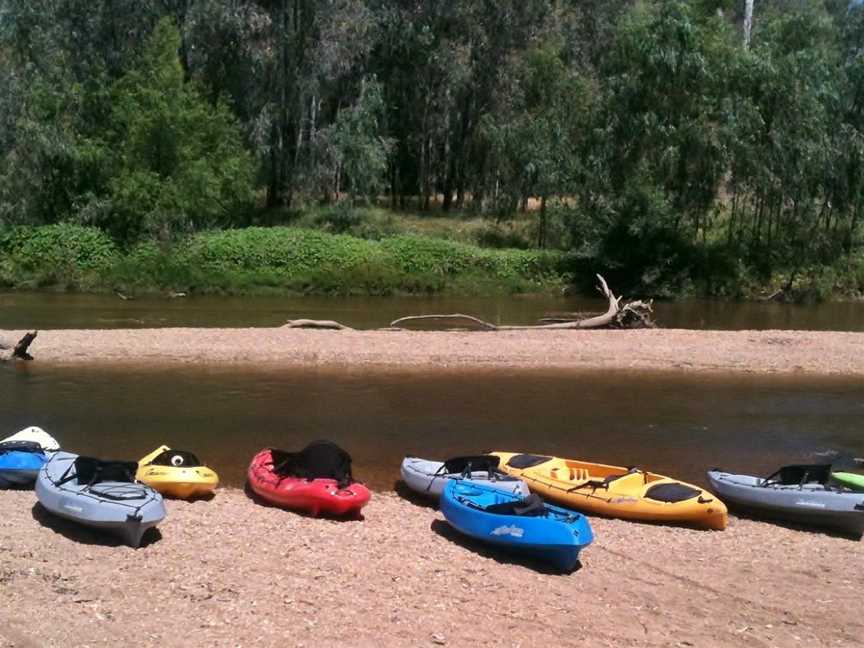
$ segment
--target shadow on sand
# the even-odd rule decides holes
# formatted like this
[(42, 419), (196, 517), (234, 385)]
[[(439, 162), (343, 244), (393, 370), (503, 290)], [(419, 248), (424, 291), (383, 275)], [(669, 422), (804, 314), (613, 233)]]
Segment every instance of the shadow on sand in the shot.
[[(53, 515), (38, 502), (33, 505), (31, 511), (32, 517), (43, 526), (69, 539), (82, 544), (117, 547), (122, 546), (129, 546), (118, 536), (108, 531), (87, 527), (69, 520)], [(147, 530), (142, 538), (139, 548), (144, 548), (162, 539), (162, 533), (155, 527)]]
[(522, 566), (544, 574), (566, 576), (579, 571), (582, 566), (578, 561), (575, 567), (571, 572), (563, 572), (542, 561), (500, 548), (490, 546), (472, 538), (461, 534), (444, 521), (437, 519), (432, 522), (430, 527), (433, 532), (469, 550), (496, 561), (501, 564), (508, 564)]
[(828, 527), (818, 526), (804, 522), (799, 522), (770, 517), (763, 512), (758, 510), (753, 511), (736, 506), (731, 512), (738, 518), (760, 523), (770, 524), (791, 530), (807, 533), (825, 535), (831, 537), (849, 540), (855, 542), (860, 542), (862, 538), (862, 534), (856, 534), (846, 530)]
[(428, 509), (437, 510), (438, 506), (437, 498), (424, 496), (412, 490), (401, 480), (394, 481), (393, 491), (403, 499), (416, 506)]

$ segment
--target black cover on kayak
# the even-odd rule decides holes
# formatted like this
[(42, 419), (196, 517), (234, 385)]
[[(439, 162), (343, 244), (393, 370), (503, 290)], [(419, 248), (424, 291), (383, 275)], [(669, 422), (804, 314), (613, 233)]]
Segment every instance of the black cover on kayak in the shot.
[(203, 466), (198, 458), (191, 452), (179, 450), (169, 450), (160, 454), (150, 462), (150, 465), (181, 467), (190, 467)]
[(445, 461), (442, 472), (446, 474), (460, 474), (464, 472), (485, 471), (491, 471), (497, 469), (500, 461), (499, 457), (491, 455), (478, 455), (474, 456), (455, 457)]
[(513, 515), (531, 517), (542, 516), (546, 514), (546, 508), (542, 498), (535, 494), (532, 494), (520, 500), (514, 500), (488, 506), (482, 510), (491, 513), (505, 515)]
[(691, 499), (700, 495), (702, 491), (683, 484), (675, 483), (663, 483), (648, 488), (645, 493), (645, 497), (658, 501), (672, 503), (684, 501)]
[(527, 469), (541, 464), (551, 460), (551, 457), (545, 456), (526, 454), (518, 454), (510, 458), (508, 465), (516, 469)]
[(75, 472), (74, 478), (80, 484), (96, 484), (102, 482), (113, 482), (134, 483), (138, 464), (134, 462), (103, 460), (90, 457), (79, 456), (74, 460)]
[(827, 464), (817, 464), (815, 465), (789, 465), (783, 467), (765, 479), (763, 485), (767, 485), (770, 483), (778, 483), (784, 485), (797, 485), (807, 483), (814, 483), (825, 484), (830, 477), (831, 471), (831, 465)]
[(343, 449), (333, 442), (327, 441), (315, 441), (299, 452), (295, 453), (275, 449), (271, 449), (275, 474), (311, 479), (323, 478), (337, 480), (341, 489), (354, 481), (351, 471), (351, 456)]
[(38, 443), (30, 441), (8, 441), (4, 442), (0, 442), (0, 454), (14, 451), (21, 452), (42, 453), (44, 452), (42, 446)]

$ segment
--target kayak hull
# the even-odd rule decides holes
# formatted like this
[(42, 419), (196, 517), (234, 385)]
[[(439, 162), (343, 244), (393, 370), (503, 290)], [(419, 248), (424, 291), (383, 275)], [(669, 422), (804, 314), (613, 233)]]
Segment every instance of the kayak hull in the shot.
[[(36, 427), (28, 427), (0, 441), (0, 488), (29, 486), (33, 484), (40, 470), (47, 460), (48, 454), (60, 448), (56, 441), (41, 429)], [(20, 446), (30, 446), (28, 451), (8, 449), (9, 446)]]
[(254, 456), (247, 471), (247, 482), (251, 490), (263, 500), (279, 507), (315, 516), (351, 517), (358, 516), (363, 508), (371, 498), (371, 492), (362, 484), (355, 482), (341, 489), (335, 479), (308, 479), (281, 476), (274, 472), (271, 449), (264, 449)]
[(156, 490), (164, 496), (180, 499), (194, 499), (212, 496), (219, 483), (219, 479), (217, 473), (208, 467), (201, 465), (192, 466), (180, 465), (156, 465), (151, 463), (155, 458), (172, 449), (163, 445), (139, 460), (139, 468), (136, 474), (138, 480)]
[(165, 518), (166, 513), (163, 500), (160, 494), (143, 484), (123, 482), (100, 482), (91, 486), (79, 483), (76, 479), (63, 483), (65, 478), (74, 474), (74, 464), (77, 455), (61, 451), (53, 454), (40, 471), (36, 481), (36, 495), (41, 505), (52, 514), (90, 528), (120, 537), (129, 546), (137, 548), (147, 530), (156, 526)]
[(12, 486), (16, 487), (32, 485), (35, 481), (39, 471), (46, 462), (46, 454), (39, 452), (34, 453), (13, 451), (0, 454), (0, 488)]
[(515, 553), (551, 564), (562, 572), (570, 572), (578, 565), (582, 550), (593, 541), (593, 530), (584, 515), (546, 504), (546, 515), (531, 517), (486, 512), (485, 507), (508, 502), (518, 502), (522, 497), (477, 483), (458, 480), (449, 480), (445, 487), (440, 500), (440, 509), (448, 523), (461, 533), (502, 550)]
[[(503, 471), (525, 480), (532, 492), (560, 505), (587, 513), (641, 522), (672, 524), (712, 530), (725, 530), (728, 520), (727, 507), (719, 498), (697, 486), (643, 470), (551, 457), (497, 451), (492, 453), (500, 458), (500, 466)], [(534, 464), (525, 467), (532, 459), (536, 460)]]
[(706, 474), (713, 489), (736, 509), (754, 516), (782, 522), (788, 522), (838, 531), (842, 533), (858, 537), (864, 534), (864, 493), (848, 489), (827, 487), (823, 484), (813, 483), (798, 485), (766, 484), (764, 479), (755, 476), (730, 473), (713, 469)]
[(502, 472), (474, 471), (467, 475), (452, 473), (441, 473), (445, 462), (437, 462), (414, 457), (406, 457), (401, 464), (400, 471), (404, 483), (413, 491), (421, 495), (436, 499), (440, 498), (448, 482), (455, 479), (460, 479), (524, 497), (531, 494), (526, 482)]

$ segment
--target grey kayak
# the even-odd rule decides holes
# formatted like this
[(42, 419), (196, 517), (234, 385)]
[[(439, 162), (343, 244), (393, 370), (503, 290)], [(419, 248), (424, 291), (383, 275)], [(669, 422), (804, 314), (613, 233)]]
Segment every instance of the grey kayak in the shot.
[(103, 530), (119, 536), (131, 547), (138, 547), (145, 532), (165, 519), (166, 512), (162, 496), (150, 487), (133, 481), (137, 463), (105, 462), (61, 451), (51, 456), (38, 475), (35, 489), (37, 497), (42, 506), (51, 513), (89, 527)]
[(830, 480), (830, 465), (794, 465), (783, 467), (767, 478), (723, 472), (716, 469), (707, 473), (712, 490), (729, 505), (772, 519), (828, 528), (859, 537), (864, 533), (864, 494), (833, 484)]
[(423, 495), (436, 498), (440, 497), (447, 483), (454, 479), (460, 479), (481, 484), (502, 491), (527, 497), (530, 493), (527, 484), (519, 478), (510, 476), (497, 469), (498, 457), (481, 455), (476, 457), (459, 457), (443, 462), (427, 460), (415, 457), (406, 457), (402, 462), (400, 471), (403, 481), (411, 490)]

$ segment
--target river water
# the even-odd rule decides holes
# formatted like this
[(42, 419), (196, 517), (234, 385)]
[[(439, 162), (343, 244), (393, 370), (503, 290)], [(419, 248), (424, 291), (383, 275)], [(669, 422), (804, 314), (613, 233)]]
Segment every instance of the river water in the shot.
[[(405, 297), (385, 298), (363, 297), (198, 297), (171, 299), (164, 297), (143, 297), (126, 301), (114, 295), (94, 295), (59, 293), (0, 293), (0, 329), (105, 328), (139, 328), (181, 326), (206, 327), (241, 327), (276, 326), (295, 318), (334, 319), (356, 328), (381, 328), (400, 316), (435, 313), (465, 313), (499, 324), (531, 324), (548, 313), (604, 311), (606, 307), (604, 300), (542, 296), (460, 297)], [(662, 327), (729, 330), (748, 329), (782, 329), (864, 331), (864, 302), (841, 302), (807, 306), (772, 303), (742, 303), (713, 300), (686, 300), (655, 305), (657, 321)]]
[(784, 463), (829, 461), (839, 453), (864, 456), (864, 384), (858, 379), (755, 376), (712, 376), (680, 373), (501, 370), (442, 372), (297, 369), (255, 370), (232, 368), (95, 368), (42, 366), (37, 363), (0, 368), (0, 437), (32, 423), (44, 427), (70, 451), (112, 458), (135, 460), (162, 443), (194, 451), (221, 474), (226, 484), (241, 486), (248, 461), (259, 448), (269, 445), (293, 450), (316, 438), (331, 438), (346, 447), (355, 459), (355, 476), (377, 489), (392, 489), (404, 454), (435, 458), (495, 449), (548, 453), (626, 465), (637, 465), (703, 484), (705, 470), (715, 466), (763, 474)]

